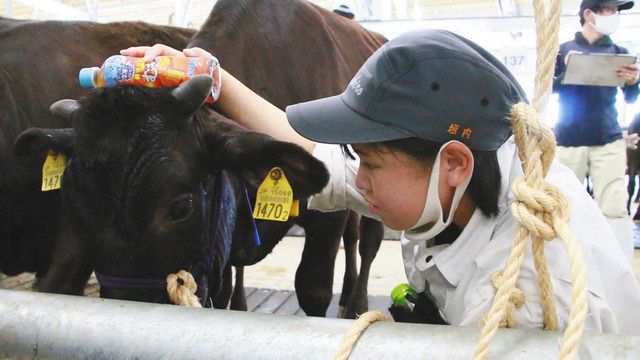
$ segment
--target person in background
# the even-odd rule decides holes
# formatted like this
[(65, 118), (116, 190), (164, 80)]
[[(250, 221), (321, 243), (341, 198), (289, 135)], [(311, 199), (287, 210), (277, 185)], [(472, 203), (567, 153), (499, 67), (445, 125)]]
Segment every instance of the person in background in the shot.
[[(584, 181), (588, 173), (592, 181), (594, 198), (606, 218), (629, 261), (633, 258), (633, 240), (632, 223), (626, 208), (628, 197), (625, 181), (626, 167), (626, 146), (618, 120), (616, 105), (617, 87), (593, 86), (561, 84), (568, 60), (573, 53), (593, 53), (628, 54), (627, 49), (614, 44), (609, 35), (617, 30), (619, 22), (619, 11), (630, 9), (634, 5), (633, 1), (585, 0), (581, 4), (579, 13), (582, 31), (575, 33), (575, 39), (561, 44), (556, 63), (553, 91), (558, 93), (560, 107), (559, 120), (555, 128), (557, 143), (557, 159), (572, 170), (580, 181)], [(635, 102), (639, 94), (638, 79), (638, 65), (632, 64), (617, 69), (615, 75), (624, 81), (623, 92), (626, 103)]]
[[(501, 62), (480, 46), (459, 35), (444, 30), (421, 30), (400, 35), (382, 46), (365, 62), (342, 94), (290, 106), (283, 112), (257, 95), (228, 73), (223, 74), (224, 80), (218, 104), (225, 115), (252, 130), (298, 144), (324, 163), (330, 174), (328, 186), (309, 200), (308, 207), (326, 212), (348, 208), (367, 216), (378, 218), (389, 228), (401, 231), (402, 257), (410, 286), (418, 295), (414, 312), (421, 322), (443, 322), (460, 326), (478, 326), (491, 307), (496, 290), (496, 277), (505, 267), (519, 225), (510, 208), (516, 199), (511, 186), (523, 173), (509, 119), (512, 106), (526, 100), (524, 92), (513, 76)], [(640, 335), (640, 290), (631, 268), (616, 241), (602, 241), (614, 236), (602, 214), (569, 169), (554, 161), (546, 180), (559, 188), (572, 208), (570, 226), (583, 250), (588, 276), (586, 331)], [(559, 329), (566, 329), (572, 295), (571, 271), (567, 252), (561, 240), (546, 241), (545, 252), (557, 309)], [(542, 329), (543, 314), (533, 255), (526, 251), (517, 285), (526, 300), (515, 309), (515, 327)], [(122, 50), (122, 55), (143, 56), (149, 61), (159, 55), (180, 55), (181, 51), (158, 45)], [(200, 48), (183, 50), (183, 55), (209, 58), (213, 56)]]

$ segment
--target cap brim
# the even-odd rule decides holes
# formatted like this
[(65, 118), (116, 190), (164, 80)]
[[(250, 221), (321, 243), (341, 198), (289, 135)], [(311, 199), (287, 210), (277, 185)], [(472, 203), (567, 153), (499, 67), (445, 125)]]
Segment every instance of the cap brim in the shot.
[(304, 137), (316, 142), (336, 144), (353, 144), (377, 142), (401, 139), (414, 136), (405, 132), (376, 122), (358, 113), (347, 106), (339, 95), (288, 106), (286, 110), (288, 121), (295, 131)]
[(605, 2), (601, 5), (608, 6), (617, 6), (619, 11), (622, 10), (627, 10), (633, 7), (634, 3), (633, 1), (607, 1), (609, 2)]

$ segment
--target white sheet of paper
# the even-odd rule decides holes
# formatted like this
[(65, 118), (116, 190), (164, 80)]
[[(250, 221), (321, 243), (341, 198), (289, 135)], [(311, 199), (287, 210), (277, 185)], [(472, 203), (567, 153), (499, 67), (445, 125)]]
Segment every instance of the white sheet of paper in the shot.
[(636, 60), (637, 56), (629, 55), (599, 54), (580, 54), (574, 53), (569, 56), (569, 58), (562, 84), (605, 86), (611, 86), (620, 87), (624, 85), (624, 80), (615, 75), (615, 69), (627, 64), (633, 64)]

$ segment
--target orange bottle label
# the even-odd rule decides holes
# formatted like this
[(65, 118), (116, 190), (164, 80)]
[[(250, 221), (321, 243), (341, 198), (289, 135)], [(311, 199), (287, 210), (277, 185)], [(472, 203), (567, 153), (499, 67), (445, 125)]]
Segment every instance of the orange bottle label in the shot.
[(181, 56), (160, 56), (149, 62), (145, 63), (143, 58), (137, 58), (122, 56), (111, 56), (104, 64), (102, 70), (103, 79), (99, 79), (98, 86), (104, 86), (108, 87), (123, 84), (152, 87), (174, 87), (198, 74), (208, 74), (214, 78), (214, 85), (211, 93), (207, 99), (208, 103), (216, 100), (220, 90), (220, 72), (219, 65), (216, 59), (206, 60)]

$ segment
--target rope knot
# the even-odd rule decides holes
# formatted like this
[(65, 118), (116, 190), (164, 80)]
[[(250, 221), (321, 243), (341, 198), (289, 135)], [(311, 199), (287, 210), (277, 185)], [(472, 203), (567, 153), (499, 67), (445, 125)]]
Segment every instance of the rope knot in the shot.
[(540, 187), (534, 187), (527, 183), (526, 179), (521, 177), (513, 181), (512, 190), (517, 200), (512, 204), (512, 211), (519, 223), (527, 229), (533, 238), (540, 238), (546, 240), (550, 240), (557, 237), (557, 233), (553, 226), (555, 217), (565, 218), (566, 209), (561, 206), (563, 202), (558, 200), (559, 193), (557, 189), (549, 184), (540, 184)]
[(184, 270), (181, 270), (174, 274), (169, 274), (167, 277), (167, 291), (169, 298), (173, 303), (181, 306), (194, 307), (202, 307), (196, 295), (195, 294), (197, 290), (197, 285), (191, 273)]

